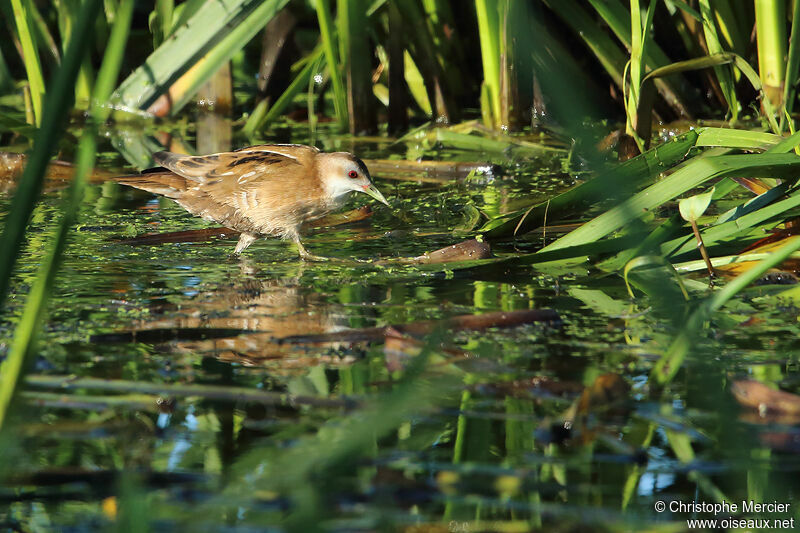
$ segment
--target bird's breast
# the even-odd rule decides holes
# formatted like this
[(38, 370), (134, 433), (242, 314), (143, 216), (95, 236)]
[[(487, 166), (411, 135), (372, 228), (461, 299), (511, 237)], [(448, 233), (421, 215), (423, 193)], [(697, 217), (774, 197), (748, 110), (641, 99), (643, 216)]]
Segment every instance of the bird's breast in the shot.
[(296, 230), (304, 224), (325, 216), (337, 207), (335, 203), (309, 199), (296, 199), (290, 202), (259, 202), (253, 203), (249, 197), (240, 199), (240, 213), (248, 218), (258, 228), (260, 233), (265, 234), (286, 235)]

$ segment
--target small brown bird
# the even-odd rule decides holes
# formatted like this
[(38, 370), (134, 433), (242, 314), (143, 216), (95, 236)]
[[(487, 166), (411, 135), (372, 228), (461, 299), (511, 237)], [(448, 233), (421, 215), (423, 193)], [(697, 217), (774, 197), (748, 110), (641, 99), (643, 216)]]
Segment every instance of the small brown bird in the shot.
[(294, 240), (302, 258), (308, 260), (324, 259), (308, 253), (300, 241), (300, 230), (304, 223), (320, 218), (340, 206), (349, 192), (362, 192), (387, 205), (387, 201), (371, 182), (368, 170), (360, 159), (347, 152), (324, 153), (314, 147), (290, 144), (252, 146), (235, 151), (201, 156), (190, 156), (167, 152), (158, 152), (153, 155), (155, 161), (164, 167), (144, 171), (141, 175), (115, 178), (120, 183), (164, 196), (174, 200), (189, 212), (242, 233), (234, 252), (238, 255), (260, 236), (274, 236)]

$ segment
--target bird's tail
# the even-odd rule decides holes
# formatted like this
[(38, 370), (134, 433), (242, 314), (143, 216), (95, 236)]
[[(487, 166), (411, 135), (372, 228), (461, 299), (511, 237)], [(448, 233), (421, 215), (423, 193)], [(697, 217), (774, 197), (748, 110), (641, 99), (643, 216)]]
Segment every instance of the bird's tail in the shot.
[(141, 174), (120, 176), (113, 178), (116, 182), (170, 198), (177, 199), (185, 192), (187, 188), (187, 179), (163, 168), (161, 169), (154, 169), (145, 171)]

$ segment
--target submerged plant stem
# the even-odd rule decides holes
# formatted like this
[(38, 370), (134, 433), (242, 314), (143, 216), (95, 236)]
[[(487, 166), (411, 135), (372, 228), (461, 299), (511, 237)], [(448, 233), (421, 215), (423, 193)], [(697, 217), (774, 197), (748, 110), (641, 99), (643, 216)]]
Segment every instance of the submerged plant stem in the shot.
[(690, 222), (692, 229), (697, 241), (697, 246), (700, 251), (702, 257), (706, 264), (708, 271), (710, 279), (713, 283), (714, 276), (715, 278), (715, 273), (709, 257), (702, 239), (696, 220), (692, 219)]

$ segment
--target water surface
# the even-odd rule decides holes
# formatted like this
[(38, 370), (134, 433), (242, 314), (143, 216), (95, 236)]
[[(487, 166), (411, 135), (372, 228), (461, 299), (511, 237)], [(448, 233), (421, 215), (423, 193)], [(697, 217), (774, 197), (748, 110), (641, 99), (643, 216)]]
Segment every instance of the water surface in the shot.
[[(665, 397), (649, 393), (647, 375), (674, 332), (669, 310), (641, 296), (631, 301), (622, 278), (579, 265), (564, 270), (528, 266), (473, 269), (345, 262), (303, 263), (292, 245), (275, 239), (256, 241), (240, 259), (231, 256), (236, 237), (144, 244), (136, 237), (212, 227), (170, 201), (108, 182), (90, 186), (52, 298), (16, 439), (8, 444), (6, 469), (13, 475), (3, 489), (5, 526), (27, 530), (111, 528), (114, 523), (148, 523), (151, 528), (253, 531), (268, 527), (308, 530), (315, 524), (330, 530), (402, 530), (418, 524), (432, 531), (524, 531), (532, 528), (681, 529), (688, 513), (653, 512), (657, 501), (792, 500), (798, 472), (796, 420), (772, 423), (740, 409), (728, 389), (731, 379), (750, 375), (797, 382), (797, 309), (758, 298), (771, 293), (769, 286), (754, 288), (712, 326), (718, 332), (696, 348)], [(575, 183), (556, 157), (525, 159), (376, 142), (355, 143), (331, 137), (318, 143), (324, 148), (353, 150), (366, 159), (405, 157), (418, 150), (427, 159), (498, 163), (489, 175), (372, 174), (393, 208), (373, 204), (374, 215), (357, 223), (313, 230), (303, 241), (312, 253), (346, 260), (416, 256), (471, 237), (475, 211), (494, 215), (549, 196)], [(343, 332), (469, 315), (535, 309), (554, 309), (560, 320), (478, 331), (437, 330), (419, 339), (360, 342)], [(62, 190), (53, 186), (36, 209), (2, 331), (4, 351), (55, 220)], [(537, 233), (491, 244), (498, 257), (535, 249), (557, 235)], [(111, 171), (133, 170), (111, 150), (100, 162)], [(345, 211), (370, 202), (362, 196), (352, 198)], [(338, 333), (336, 342), (312, 342), (316, 336)], [(306, 142), (301, 131), (281, 140)], [(11, 197), (3, 196), (0, 211), (6, 212)], [(425, 369), (413, 366), (422, 351)]]

